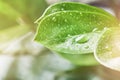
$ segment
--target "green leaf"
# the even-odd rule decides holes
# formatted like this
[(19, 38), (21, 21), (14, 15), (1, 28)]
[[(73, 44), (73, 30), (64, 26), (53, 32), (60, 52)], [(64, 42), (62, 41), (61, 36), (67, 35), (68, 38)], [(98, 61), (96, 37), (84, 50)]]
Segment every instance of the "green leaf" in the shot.
[(52, 5), (46, 9), (42, 16), (36, 21), (36, 23), (40, 21), (40, 20), (46, 16), (56, 12), (63, 11), (74, 11), (87, 12), (92, 12), (102, 14), (107, 16), (113, 18), (113, 16), (102, 9), (92, 6), (85, 4), (80, 3), (76, 2), (78, 3), (74, 2), (61, 2), (63, 3), (59, 3)]
[(96, 42), (98, 39), (99, 35), (105, 26), (106, 27), (111, 27), (116, 25), (116, 20), (110, 18), (104, 15), (97, 13), (88, 12), (70, 11), (60, 11), (47, 16), (43, 18), (39, 24), (39, 25), (35, 39), (35, 41), (42, 43), (42, 44), (50, 49), (55, 51), (58, 52), (62, 53), (77, 54), (84, 54), (93, 52)]
[(120, 50), (120, 27), (111, 27), (113, 28), (109, 28), (102, 36), (98, 42), (97, 47), (95, 51), (95, 56), (98, 61), (105, 66), (109, 68), (114, 69), (120, 71), (120, 52), (119, 54)]
[(94, 58), (93, 54), (94, 50), (96, 47), (97, 42), (106, 29), (106, 27), (108, 28), (113, 27), (118, 25), (118, 22), (115, 17), (101, 9), (97, 8), (87, 5), (75, 3), (70, 3), (66, 2), (64, 3), (60, 3), (50, 6), (52, 7), (47, 8), (43, 15), (37, 20), (39, 24), (38, 27), (36, 35), (34, 40), (42, 44), (46, 47), (56, 52), (65, 58), (69, 60), (73, 63), (79, 65), (92, 65), (97, 64), (96, 60)]

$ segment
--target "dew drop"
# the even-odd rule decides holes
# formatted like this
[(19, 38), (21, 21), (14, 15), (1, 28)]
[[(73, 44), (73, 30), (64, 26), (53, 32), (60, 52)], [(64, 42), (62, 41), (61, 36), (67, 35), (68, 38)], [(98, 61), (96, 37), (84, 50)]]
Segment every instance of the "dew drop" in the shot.
[(106, 46), (104, 47), (107, 49), (110, 47)]
[(65, 10), (63, 9), (65, 8), (61, 8), (61, 11)]
[(92, 32), (94, 32), (98, 30), (98, 28), (94, 28)]
[(72, 13), (70, 13), (70, 16), (72, 16)]
[(120, 24), (118, 24), (119, 25), (120, 27)]
[(80, 12), (81, 17), (82, 15), (82, 13)]
[(64, 7), (65, 7), (65, 4), (61, 5)]
[(89, 40), (87, 36), (83, 35), (80, 36), (75, 39), (75, 42), (80, 43), (85, 43)]
[(68, 37), (71, 37), (70, 33), (69, 35), (68, 33)]
[(66, 19), (63, 21), (68, 22), (68, 20)]
[(55, 23), (56, 20), (55, 16), (54, 18), (53, 16), (52, 21), (54, 21)]

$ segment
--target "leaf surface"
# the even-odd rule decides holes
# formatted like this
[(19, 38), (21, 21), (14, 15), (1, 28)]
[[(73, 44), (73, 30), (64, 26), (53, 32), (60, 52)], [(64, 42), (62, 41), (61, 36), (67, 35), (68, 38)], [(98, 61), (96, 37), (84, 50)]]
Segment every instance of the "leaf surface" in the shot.
[(34, 40), (42, 44), (51, 50), (56, 52), (65, 58), (69, 60), (73, 63), (79, 65), (92, 65), (97, 63), (92, 54), (96, 48), (96, 45), (101, 36), (106, 30), (106, 28), (108, 28), (113, 27), (118, 25), (118, 23), (117, 19), (110, 14), (101, 9), (97, 8), (87, 5), (82, 4), (65, 2), (66, 3), (60, 3), (53, 5), (46, 9), (46, 10), (42, 16), (37, 20), (38, 25), (39, 23), (35, 38)]
[(73, 11), (86, 12), (90, 12), (102, 14), (112, 18), (115, 18), (113, 16), (102, 9), (92, 6), (85, 4), (73, 2), (61, 2), (63, 3), (59, 3), (52, 5), (46, 9), (42, 16), (35, 22), (38, 22), (44, 17), (53, 13), (61, 11)]

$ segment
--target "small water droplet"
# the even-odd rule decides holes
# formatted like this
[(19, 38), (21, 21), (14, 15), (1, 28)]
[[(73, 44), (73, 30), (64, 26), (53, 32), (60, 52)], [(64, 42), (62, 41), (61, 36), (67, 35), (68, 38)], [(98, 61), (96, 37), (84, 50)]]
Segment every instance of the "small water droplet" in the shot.
[(96, 17), (94, 14), (93, 17)]
[(86, 43), (89, 39), (86, 35), (82, 35), (78, 37), (75, 39), (75, 42), (80, 43)]
[(94, 28), (92, 32), (94, 32), (98, 30), (98, 28)]
[(110, 47), (106, 46), (104, 47), (107, 49)]
[(77, 42), (83, 38), (85, 36), (83, 35), (81, 36), (76, 38), (75, 41)]
[(82, 15), (82, 13), (80, 12), (81, 17)]
[(79, 20), (79, 17), (76, 17), (76, 20)]
[(66, 19), (63, 21), (68, 22), (68, 20)]
[(70, 16), (72, 16), (72, 13), (70, 13)]
[(68, 33), (68, 37), (71, 37), (70, 33), (69, 35)]
[(61, 8), (61, 11), (65, 10), (63, 9), (65, 8)]
[(52, 21), (54, 21), (55, 23), (56, 20), (55, 16), (54, 18), (53, 16)]
[(120, 24), (119, 25), (120, 27)]
[(63, 7), (65, 7), (65, 4), (62, 4)]

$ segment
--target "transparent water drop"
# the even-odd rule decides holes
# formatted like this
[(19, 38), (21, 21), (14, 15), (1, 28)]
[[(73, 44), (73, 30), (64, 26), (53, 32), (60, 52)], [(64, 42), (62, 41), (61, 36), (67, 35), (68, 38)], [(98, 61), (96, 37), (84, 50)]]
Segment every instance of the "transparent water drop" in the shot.
[(93, 15), (93, 17), (96, 17), (96, 15)]
[(68, 33), (68, 37), (71, 37), (70, 33), (69, 35)]
[(65, 8), (61, 8), (61, 11), (65, 10), (63, 9)]
[(109, 47), (110, 46), (106, 45), (105, 48), (108, 49)]
[(81, 17), (82, 15), (82, 13), (80, 12)]
[(52, 20), (53, 21), (55, 22), (56, 21), (56, 17), (53, 17)]
[(68, 22), (68, 20), (66, 19), (63, 21)]
[(73, 28), (70, 28), (70, 31), (73, 31)]
[(70, 16), (72, 16), (72, 13), (70, 13)]
[(75, 42), (80, 43), (85, 43), (89, 40), (87, 36), (86, 35), (82, 35), (78, 37), (75, 39)]
[(94, 32), (98, 30), (98, 28), (94, 28), (92, 32)]
[(65, 4), (62, 4), (63, 7), (65, 7)]
[(120, 27), (120, 24), (118, 24), (119, 25)]

